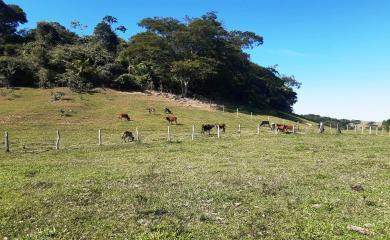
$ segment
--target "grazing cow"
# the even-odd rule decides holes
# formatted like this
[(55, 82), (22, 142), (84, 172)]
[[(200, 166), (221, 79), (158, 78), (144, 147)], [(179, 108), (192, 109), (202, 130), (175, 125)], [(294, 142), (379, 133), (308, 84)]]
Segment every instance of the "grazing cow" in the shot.
[(201, 129), (201, 133), (204, 134), (208, 133), (210, 136), (210, 133), (211, 129), (215, 127), (215, 125), (209, 124), (206, 124), (202, 125)]
[(165, 107), (164, 112), (167, 114), (172, 114), (172, 112), (169, 108)]
[(147, 109), (149, 113), (150, 114), (155, 112), (155, 108), (151, 107), (147, 108)]
[(123, 119), (128, 120), (126, 121), (130, 121), (130, 119), (129, 115), (125, 113), (122, 113), (118, 115), (118, 118), (122, 120)]
[(223, 123), (219, 124), (218, 123), (214, 125), (216, 126), (214, 127), (218, 127), (219, 125), (219, 129), (223, 131), (222, 132), (226, 133), (225, 132), (226, 128), (226, 124)]
[(134, 141), (134, 137), (132, 133), (133, 132), (128, 131), (124, 131), (121, 137), (121, 139), (125, 140), (124, 141), (125, 143), (127, 139), (127, 142), (131, 142)]
[(270, 122), (268, 121), (262, 121), (259, 126), (262, 127), (263, 126), (267, 126), (271, 128)]
[(174, 121), (175, 124), (177, 124), (177, 117), (175, 116), (167, 116), (166, 119), (171, 125)]
[(277, 131), (286, 133), (290, 133), (289, 130), (291, 130), (292, 131), (294, 127), (293, 126), (293, 125), (277, 124), (273, 123), (271, 124), (271, 128), (273, 131)]

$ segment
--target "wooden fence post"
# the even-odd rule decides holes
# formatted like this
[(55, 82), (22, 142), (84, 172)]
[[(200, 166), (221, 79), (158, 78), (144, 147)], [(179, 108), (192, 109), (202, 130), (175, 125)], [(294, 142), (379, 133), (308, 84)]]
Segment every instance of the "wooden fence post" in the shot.
[(257, 135), (260, 135), (260, 124), (258, 124), (257, 127)]
[(364, 134), (364, 125), (362, 125), (361, 133)]
[(347, 130), (346, 130), (348, 133), (349, 129), (349, 125), (347, 123)]
[(224, 105), (222, 106), (223, 112), (225, 112), (224, 109), (225, 111), (225, 106)]
[(217, 137), (220, 138), (220, 128), (218, 124), (217, 127)]
[(168, 126), (167, 135), (167, 139), (169, 143), (171, 140), (170, 126)]
[(237, 107), (236, 113), (238, 118), (239, 109)]
[(101, 146), (102, 144), (102, 140), (101, 129), (99, 129), (98, 132), (98, 146)]
[(194, 141), (195, 133), (195, 127), (193, 124), (192, 129), (191, 140)]
[(137, 126), (136, 129), (136, 142), (139, 143), (140, 141), (140, 136), (139, 131)]
[(238, 128), (238, 132), (240, 138), (241, 136), (241, 125), (239, 123)]
[(6, 130), (4, 137), (5, 151), (5, 152), (9, 152), (10, 151), (9, 148), (9, 135), (7, 131)]
[(61, 139), (59, 130), (57, 130), (56, 133), (57, 135), (55, 147), (56, 150), (59, 150), (60, 144), (60, 139)]
[(253, 116), (251, 111), (251, 120), (253, 120)]
[(372, 132), (372, 126), (370, 126), (369, 129), (369, 133), (371, 136)]

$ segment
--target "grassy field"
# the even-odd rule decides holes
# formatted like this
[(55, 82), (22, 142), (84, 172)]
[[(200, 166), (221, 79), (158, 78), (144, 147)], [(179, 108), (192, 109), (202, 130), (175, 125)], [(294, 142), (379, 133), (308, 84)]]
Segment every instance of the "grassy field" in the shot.
[[(93, 94), (73, 94), (64, 89), (49, 90), (21, 89), (13, 91), (0, 89), (0, 132), (9, 131), (11, 143), (11, 153), (0, 152), (0, 238), (15, 239), (179, 239), (390, 239), (390, 137), (349, 133), (319, 135), (314, 131), (307, 134), (274, 135), (262, 127), (260, 135), (256, 134), (256, 123), (269, 117), (265, 116), (241, 114), (237, 117), (235, 112), (213, 111), (206, 106), (188, 107), (160, 97), (100, 90)], [(226, 122), (228, 129), (219, 140), (215, 135), (202, 137), (199, 133), (201, 123)], [(162, 110), (166, 106), (171, 107), (180, 124), (172, 126), (173, 142), (166, 142), (167, 125)], [(137, 126), (141, 132), (141, 144), (120, 142), (121, 132), (128, 129), (134, 131)], [(51, 91), (62, 91), (66, 93), (64, 101), (51, 102)], [(369, 235), (359, 234), (346, 228), (349, 224), (369, 229)], [(59, 151), (53, 150), (56, 129), (60, 129), (62, 140)], [(129, 112), (132, 122), (119, 121), (115, 115), (121, 112)], [(103, 131), (103, 146), (97, 146), (97, 130)], [(196, 126), (197, 135), (194, 142), (190, 141), (192, 124)], [(154, 115), (145, 110), (149, 105), (158, 109)], [(239, 123), (242, 129), (241, 137), (235, 132)], [(271, 116), (273, 122), (289, 122)], [(66, 116), (61, 116), (59, 108), (66, 109)]]

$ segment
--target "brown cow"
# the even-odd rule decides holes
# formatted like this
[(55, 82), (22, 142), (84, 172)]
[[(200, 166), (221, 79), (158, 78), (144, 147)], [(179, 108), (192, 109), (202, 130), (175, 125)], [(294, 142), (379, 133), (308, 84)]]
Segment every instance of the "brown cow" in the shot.
[(219, 129), (222, 130), (223, 133), (225, 133), (226, 128), (226, 124), (223, 123), (219, 124), (218, 123), (214, 125), (217, 127), (219, 126)]
[(171, 124), (174, 122), (176, 125), (177, 123), (177, 117), (175, 116), (167, 116), (165, 119)]
[(130, 119), (129, 115), (125, 113), (122, 113), (118, 115), (118, 118), (122, 120), (123, 119), (128, 120), (126, 121), (130, 121)]
[(272, 125), (271, 123), (271, 129), (274, 131), (278, 131), (286, 133), (290, 133), (289, 130), (293, 131), (293, 125), (277, 124), (273, 123)]

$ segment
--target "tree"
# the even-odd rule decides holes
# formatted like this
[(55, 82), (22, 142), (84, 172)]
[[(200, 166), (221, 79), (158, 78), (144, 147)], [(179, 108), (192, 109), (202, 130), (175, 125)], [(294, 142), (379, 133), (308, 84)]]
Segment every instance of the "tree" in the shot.
[(94, 36), (96, 40), (96, 42), (102, 46), (106, 49), (111, 52), (115, 52), (118, 44), (119, 43), (118, 38), (116, 34), (111, 28), (111, 26), (107, 23), (103, 21), (97, 24), (94, 30)]
[(54, 46), (60, 44), (73, 44), (77, 41), (78, 37), (75, 33), (71, 32), (65, 28), (65, 27), (60, 24), (56, 22), (38, 22), (37, 27), (34, 32), (35, 34), (35, 39), (39, 42), (45, 44), (49, 46)]
[(11, 38), (17, 34), (17, 29), (20, 24), (24, 24), (27, 23), (27, 20), (25, 12), (18, 6), (16, 5), (9, 5), (5, 4), (3, 0), (0, 0), (0, 43), (3, 43), (11, 40)]
[(173, 62), (172, 66), (172, 70), (171, 70), (173, 74), (175, 79), (180, 82), (181, 90), (181, 96), (186, 97), (188, 93), (189, 84), (198, 81), (204, 80), (213, 75), (216, 74), (213, 60), (202, 58), (204, 59), (185, 60), (181, 60)]

